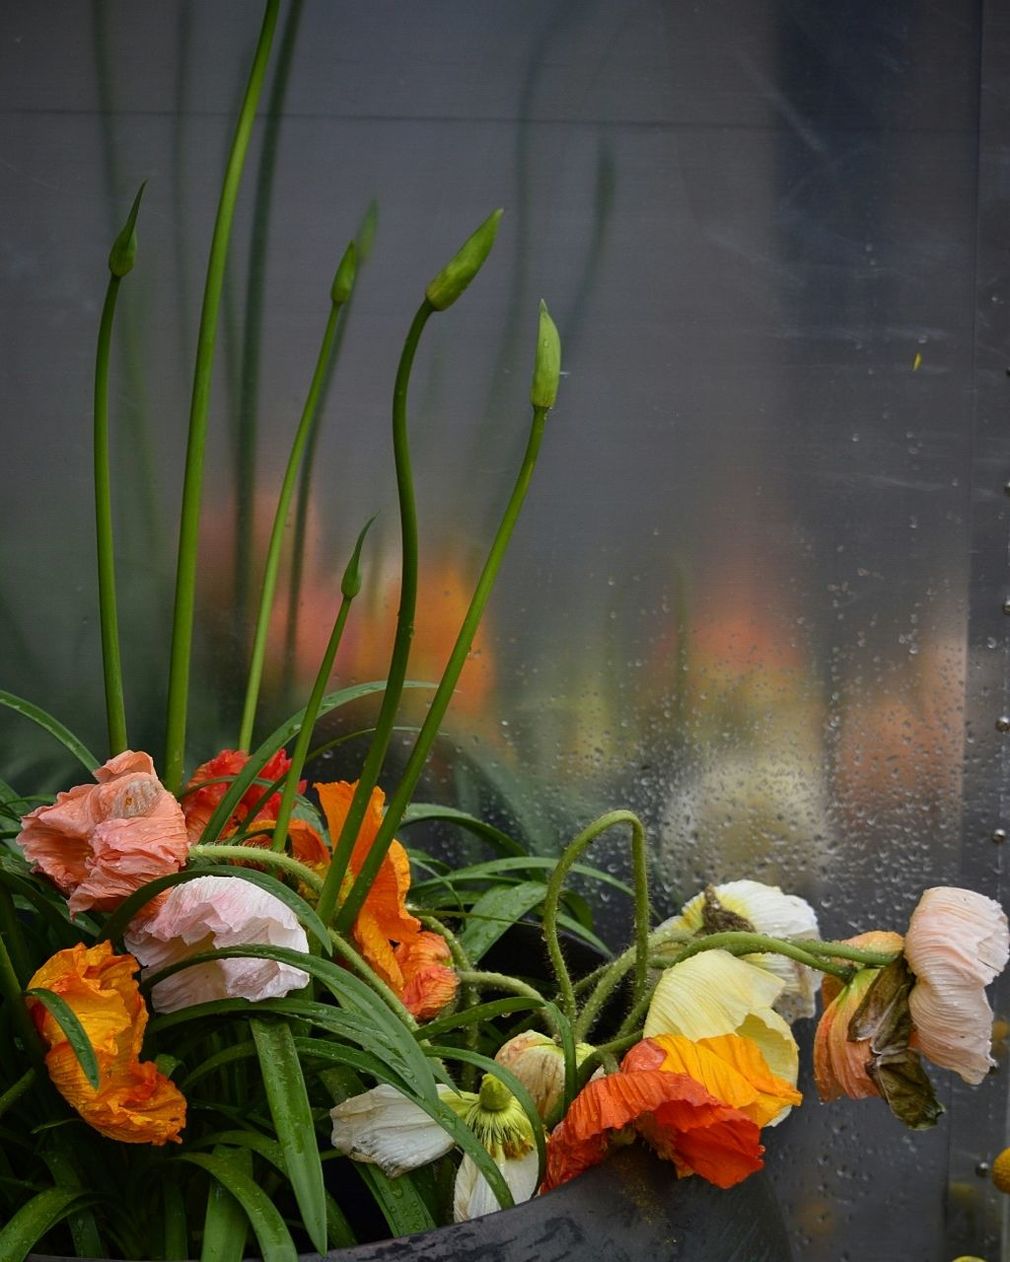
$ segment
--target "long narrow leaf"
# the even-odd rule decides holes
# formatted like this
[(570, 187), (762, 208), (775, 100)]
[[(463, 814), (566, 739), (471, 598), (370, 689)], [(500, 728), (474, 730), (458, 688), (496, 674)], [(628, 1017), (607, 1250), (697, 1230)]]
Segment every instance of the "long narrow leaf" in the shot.
[(100, 1083), (100, 1073), (97, 1059), (89, 1036), (77, 1015), (61, 996), (45, 988), (32, 988), (25, 991), (25, 995), (36, 999), (44, 1005), (62, 1030), (82, 1069), (88, 1082), (93, 1089), (98, 1090)]
[(507, 998), (475, 1005), (426, 1024), (417, 1031), (417, 1037), (429, 1040), (452, 1030), (470, 1025), (502, 1015), (519, 1011), (539, 1010), (544, 1005), (535, 1000), (519, 996), (511, 996)]
[[(497, 879), (504, 873), (550, 871), (556, 866), (557, 858), (525, 855), (501, 858), (452, 870), (450, 876), (453, 884), (463, 881)], [(570, 871), (609, 886), (629, 896), (635, 893), (631, 886), (606, 872), (590, 865), (574, 864)], [(441, 882), (433, 881), (413, 884), (410, 891), (412, 899), (417, 898), (428, 884), (438, 886)]]
[(0, 704), (15, 711), (44, 729), (78, 759), (90, 773), (99, 765), (99, 761), (77, 737), (57, 719), (41, 708), (26, 700), (0, 689)]
[(180, 1153), (176, 1159), (190, 1163), (206, 1171), (230, 1193), (241, 1206), (253, 1229), (263, 1255), (263, 1262), (297, 1262), (296, 1248), (284, 1220), (269, 1197), (235, 1160), (219, 1155), (190, 1153)]
[(73, 1212), (94, 1201), (94, 1197), (75, 1189), (53, 1187), (40, 1192), (18, 1210), (0, 1231), (0, 1258), (5, 1262), (22, 1262), (36, 1243), (54, 1226)]
[(430, 821), (452, 823), (491, 843), (502, 853), (509, 856), (525, 856), (526, 852), (523, 846), (501, 830), (466, 812), (452, 807), (425, 803), (413, 803), (406, 809), (399, 827), (408, 826), (417, 823)]
[(544, 899), (547, 887), (541, 882), (525, 882), (517, 886), (506, 888), (494, 887), (479, 898), (472, 908), (467, 926), (460, 936), (460, 944), (469, 960), (477, 962), (514, 923)]
[[(201, 1262), (243, 1262), (249, 1221), (241, 1204), (219, 1179), (212, 1179), (209, 1186), (205, 1214)], [(230, 1150), (222, 1145), (214, 1148), (212, 1155), (219, 1158), (231, 1159), (244, 1175), (252, 1176), (252, 1153)]]
[(306, 1231), (317, 1249), (325, 1253), (327, 1246), (326, 1214), (323, 1176), (311, 1109), (293, 1034), (286, 1021), (253, 1019), (250, 1024), (268, 1102), (276, 1133), (284, 1154), (285, 1164)]
[(395, 1178), (388, 1177), (376, 1166), (364, 1163), (356, 1163), (356, 1170), (367, 1186), (394, 1236), (405, 1236), (429, 1230), (437, 1226), (423, 1198), (416, 1188), (409, 1174), (403, 1174)]

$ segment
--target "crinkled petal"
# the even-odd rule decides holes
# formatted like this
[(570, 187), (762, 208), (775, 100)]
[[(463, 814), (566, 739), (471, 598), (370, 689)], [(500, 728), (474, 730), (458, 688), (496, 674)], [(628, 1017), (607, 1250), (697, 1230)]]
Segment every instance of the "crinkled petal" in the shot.
[(834, 978), (826, 977), (825, 994), (833, 993), (834, 997), (825, 1007), (815, 1033), (813, 1052), (814, 1077), (820, 1099), (827, 1102), (844, 1095), (856, 1100), (881, 1094), (867, 1071), (871, 1057), (870, 1039), (853, 1040), (849, 1038), (850, 1023), (880, 969), (860, 969), (848, 985), (842, 986)]
[(915, 1028), (913, 1043), (933, 1063), (958, 1073), (965, 1082), (976, 1085), (982, 1082), (995, 1062), (991, 1055), (992, 1011), (982, 986), (967, 984), (961, 974), (952, 970), (947, 974), (936, 972), (932, 981), (918, 981), (909, 994), (909, 1006)]
[[(454, 1144), (452, 1136), (422, 1109), (389, 1084), (382, 1084), (344, 1101), (329, 1111), (333, 1123), (332, 1142), (337, 1151), (356, 1161), (377, 1164), (387, 1176), (394, 1177), (428, 1163), (449, 1152)], [(439, 1097), (453, 1108), (467, 1108), (476, 1098), (472, 1093), (455, 1092), (443, 1085), (438, 1086)]]
[(958, 973), (965, 981), (985, 986), (1003, 970), (1010, 955), (1010, 934), (1006, 915), (996, 901), (975, 891), (949, 887), (934, 887), (924, 891), (912, 915), (905, 938), (905, 953), (909, 966), (919, 980), (930, 981), (937, 970), (950, 977)]
[[(469, 1155), (464, 1155), (456, 1177), (454, 1189), (454, 1221), (463, 1222), (497, 1211), (501, 1207), (490, 1185)], [(517, 1205), (529, 1200), (536, 1190), (538, 1170), (538, 1154), (535, 1148), (520, 1156), (512, 1158), (502, 1156), (495, 1158), (495, 1163), (501, 1171)]]

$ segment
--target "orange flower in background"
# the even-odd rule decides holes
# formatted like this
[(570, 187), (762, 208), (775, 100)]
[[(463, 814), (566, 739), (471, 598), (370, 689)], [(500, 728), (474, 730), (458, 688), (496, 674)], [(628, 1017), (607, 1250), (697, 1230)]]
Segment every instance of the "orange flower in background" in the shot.
[(87, 949), (81, 944), (56, 954), (32, 976), (28, 987), (52, 990), (70, 1006), (89, 1036), (99, 1065), (100, 1081), (97, 1090), (90, 1085), (60, 1026), (40, 1001), (28, 996), (25, 1002), (48, 1050), (45, 1059), (49, 1074), (58, 1091), (89, 1125), (106, 1137), (123, 1142), (159, 1145), (177, 1141), (185, 1123), (186, 1102), (180, 1091), (150, 1062), (140, 1062), (139, 1055), (148, 1016), (134, 976), (140, 966), (131, 955), (116, 955), (107, 940)]
[(603, 1160), (626, 1127), (633, 1126), (662, 1157), (673, 1162), (680, 1177), (696, 1173), (719, 1187), (731, 1187), (763, 1166), (759, 1126), (740, 1110), (720, 1102), (690, 1076), (656, 1069), (644, 1070), (627, 1069), (627, 1059), (620, 1072), (587, 1084), (573, 1102), (562, 1122), (553, 1130), (548, 1144), (546, 1176), (540, 1191), (545, 1192), (563, 1184)]
[[(819, 1097), (824, 1102), (844, 1096), (859, 1099), (880, 1095), (880, 1091), (868, 1072), (871, 1055), (870, 1038), (854, 1040), (849, 1037), (850, 1023), (879, 973), (880, 968), (860, 968), (847, 985), (827, 974), (822, 980), (822, 995), (825, 1007), (816, 1031), (813, 1050), (813, 1071)], [(903, 938), (899, 934), (886, 931), (871, 931), (846, 940), (849, 945), (880, 951), (901, 951)]]
[[(238, 775), (249, 761), (249, 754), (244, 751), (224, 749), (197, 768), (183, 792), (182, 805), (187, 831), (192, 842), (197, 843), (213, 813), (231, 787), (230, 782), (221, 777), (233, 778)], [(281, 799), (279, 793), (272, 794), (267, 801), (259, 804), (265, 789), (254, 782), (243, 795), (235, 811), (222, 829), (222, 836), (226, 836), (244, 822), (250, 811), (258, 806), (257, 815), (261, 819), (276, 821)], [(257, 779), (272, 783), (284, 775), (292, 764), (283, 747), (271, 757), (260, 771)], [(304, 792), (305, 781), (299, 783), (299, 792)]]
[(148, 881), (180, 870), (187, 860), (190, 842), (182, 809), (156, 776), (152, 759), (144, 752), (125, 751), (95, 770), (96, 785), (83, 785), (58, 794), (53, 805), (39, 807), (24, 817), (18, 840), (26, 858), (45, 874), (67, 896), (71, 914), (91, 908), (109, 912)]
[(430, 931), (422, 931), (412, 938), (400, 943), (394, 953), (404, 979), (401, 997), (405, 1006), (418, 1021), (431, 1020), (455, 999), (458, 988), (458, 977), (451, 965), (451, 952), (444, 938)]
[(794, 1106), (802, 1103), (802, 1094), (790, 1083), (771, 1072), (758, 1046), (752, 1039), (738, 1035), (726, 1035), (694, 1041), (677, 1035), (658, 1035), (641, 1041), (627, 1053), (623, 1066), (625, 1070), (658, 1069), (691, 1077), (719, 1101), (739, 1110), (759, 1127), (778, 1122)]

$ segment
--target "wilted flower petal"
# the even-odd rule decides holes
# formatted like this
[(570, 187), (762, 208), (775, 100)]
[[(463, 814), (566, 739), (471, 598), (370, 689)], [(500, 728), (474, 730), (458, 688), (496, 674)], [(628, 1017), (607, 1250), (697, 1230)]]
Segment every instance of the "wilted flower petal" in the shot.
[[(487, 1181), (470, 1156), (465, 1154), (458, 1170), (454, 1187), (454, 1222), (467, 1221), (501, 1209), (498, 1200)], [(538, 1154), (535, 1147), (518, 1157), (495, 1156), (495, 1163), (501, 1171), (517, 1205), (529, 1200), (536, 1190), (539, 1165)]]
[(100, 1079), (97, 1090), (90, 1085), (60, 1025), (39, 1000), (29, 997), (25, 1000), (47, 1050), (46, 1065), (56, 1089), (89, 1125), (105, 1136), (122, 1142), (160, 1145), (177, 1140), (185, 1123), (186, 1101), (178, 1089), (150, 1061), (140, 1062), (139, 1055), (148, 1014), (134, 977), (138, 962), (128, 955), (114, 955), (110, 942), (104, 941), (88, 949), (81, 944), (54, 954), (32, 977), (27, 987), (49, 990), (60, 996), (71, 1008), (88, 1034), (98, 1062)]
[(665, 970), (656, 986), (644, 1027), (644, 1035), (679, 1034), (693, 1041), (729, 1034), (738, 1034), (755, 1041), (771, 1072), (795, 1086), (798, 1073), (798, 1048), (788, 1024), (772, 1007), (785, 983), (768, 971), (739, 959), (722, 950), (714, 949), (700, 952)]
[(109, 912), (148, 881), (179, 870), (185, 863), (190, 849), (182, 808), (156, 777), (152, 759), (143, 752), (125, 751), (95, 770), (96, 785), (79, 786), (58, 795), (54, 804), (37, 808), (23, 818), (19, 842), (27, 859), (46, 874), (68, 898), (71, 914), (92, 908)]
[[(344, 1100), (329, 1111), (333, 1123), (332, 1142), (337, 1151), (356, 1161), (376, 1164), (391, 1178), (432, 1161), (450, 1151), (454, 1145), (453, 1137), (422, 1109), (389, 1084), (381, 1084), (370, 1090)], [(440, 1083), (438, 1090), (440, 1099), (461, 1114), (477, 1100), (475, 1093), (454, 1091)]]
[(450, 966), (451, 954), (447, 941), (437, 933), (423, 931), (396, 947), (394, 954), (404, 980), (401, 998), (408, 1011), (419, 1021), (431, 1020), (455, 999), (459, 985), (456, 971)]
[[(244, 751), (225, 749), (197, 768), (183, 792), (182, 806), (190, 839), (195, 843), (199, 841), (208, 822), (219, 804), (231, 788), (229, 781), (239, 774), (249, 761), (249, 754)], [(260, 803), (264, 790), (259, 784), (253, 783), (242, 796), (236, 809), (221, 829), (223, 837), (235, 830), (246, 818), (249, 812)], [(271, 783), (281, 778), (291, 766), (291, 760), (282, 747), (264, 765), (257, 778)], [(279, 792), (260, 805), (257, 815), (276, 821), (281, 799)], [(299, 786), (299, 792), (305, 788), (303, 781)]]
[(993, 1062), (990, 1054), (992, 1013), (983, 988), (1006, 967), (1010, 946), (1006, 916), (997, 902), (974, 891), (945, 887), (926, 889), (911, 917), (905, 940), (905, 957), (917, 980), (908, 999), (915, 1028), (915, 1043), (932, 1062), (955, 1071), (968, 1083), (980, 1084)]
[[(124, 937), (127, 947), (145, 967), (145, 976), (177, 962), (212, 949), (250, 945), (270, 945), (308, 953), (308, 940), (293, 912), (274, 895), (240, 878), (205, 876), (171, 888), (149, 918), (135, 920)], [(151, 993), (152, 1006), (159, 1012), (169, 1012), (200, 1003), (226, 998), (244, 998), (254, 1001), (282, 996), (305, 985), (309, 979), (304, 971), (272, 960), (249, 957), (210, 961), (183, 969), (156, 984)]]
[[(541, 1118), (548, 1119), (563, 1098), (565, 1069), (563, 1051), (554, 1040), (542, 1033), (530, 1030), (522, 1032), (506, 1042), (495, 1055), (495, 1060), (514, 1074), (527, 1089)], [(590, 1044), (580, 1043), (576, 1045), (576, 1062), (579, 1066), (594, 1049)], [(602, 1069), (596, 1072), (602, 1077)]]

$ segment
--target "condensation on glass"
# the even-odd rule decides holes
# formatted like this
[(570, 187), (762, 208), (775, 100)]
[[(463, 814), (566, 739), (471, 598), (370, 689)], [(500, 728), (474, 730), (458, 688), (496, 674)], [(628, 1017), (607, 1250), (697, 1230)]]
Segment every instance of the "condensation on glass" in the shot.
[[(999, 31), (980, 60), (980, 11), (904, 0), (688, 4), (384, 2), (286, 8), (290, 76), (272, 91), (250, 155), (225, 292), (207, 477), (191, 763), (235, 741), (248, 617), (279, 479), (324, 326), (332, 270), (374, 200), (378, 221), (327, 398), (305, 510), (305, 565), (283, 574), (263, 724), (301, 703), (330, 629), (341, 572), (358, 527), (377, 511), (363, 591), (336, 668), (341, 680), (382, 676), (395, 616), (398, 538), (387, 414), (399, 344), (429, 277), (491, 208), (506, 208), (497, 250), (473, 289), (426, 335), (410, 400), (423, 541), (422, 594), (412, 677), (430, 680), (444, 661), (522, 453), (538, 299), (547, 298), (563, 336), (565, 378), (523, 520), (466, 672), (426, 792), (491, 811), (548, 853), (602, 809), (631, 806), (647, 820), (661, 913), (706, 879), (755, 876), (817, 899), (826, 935), (904, 923), (921, 885), (961, 880), (996, 895), (1007, 778), (1000, 734), (1010, 622), (1002, 613), (1010, 459), (1000, 452), (1006, 257), (987, 241), (985, 179), (998, 180), (999, 158), (979, 145), (979, 81), (998, 72)], [(89, 414), (93, 349), (108, 246), (141, 179), (147, 179), (138, 266), (124, 288), (114, 369), (119, 557), (133, 741), (154, 746), (162, 719), (178, 492), (200, 293), (219, 180), (258, 16), (248, 4), (35, 3), (0, 12), (4, 434), (2, 684), (74, 720), (99, 748), (102, 726), (91, 530)], [(909, 1136), (872, 1104), (806, 1105), (766, 1141), (800, 1258), (996, 1256), (999, 1207), (975, 1168), (1005, 1141), (999, 1077), (975, 1095), (943, 1088), (951, 1113), (934, 1134)], [(5, 774), (14, 779), (41, 756), (59, 785), (68, 771), (17, 719), (2, 718)], [(250, 548), (236, 544), (237, 486), (248, 492)], [(617, 936), (627, 913), (618, 897), (603, 900), (604, 932)], [(331, 755), (330, 770), (354, 774), (354, 740)], [(623, 840), (601, 842), (601, 860), (621, 869)]]

